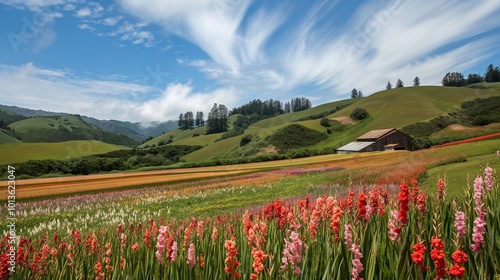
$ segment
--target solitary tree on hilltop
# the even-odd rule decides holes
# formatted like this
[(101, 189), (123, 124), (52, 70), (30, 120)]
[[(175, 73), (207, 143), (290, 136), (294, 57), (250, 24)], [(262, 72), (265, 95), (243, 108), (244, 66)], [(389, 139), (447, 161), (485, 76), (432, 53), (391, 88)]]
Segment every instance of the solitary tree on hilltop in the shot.
[(351, 92), (351, 98), (353, 98), (353, 99), (358, 97), (358, 91), (354, 88)]
[(413, 81), (414, 85), (413, 83), (413, 86), (419, 86), (420, 84), (420, 79), (417, 75)]
[(390, 82), (389, 80), (386, 86), (387, 91), (388, 90), (392, 89), (392, 84)]
[(398, 79), (396, 84), (396, 88), (399, 88), (404, 87), (403, 81), (400, 79)]

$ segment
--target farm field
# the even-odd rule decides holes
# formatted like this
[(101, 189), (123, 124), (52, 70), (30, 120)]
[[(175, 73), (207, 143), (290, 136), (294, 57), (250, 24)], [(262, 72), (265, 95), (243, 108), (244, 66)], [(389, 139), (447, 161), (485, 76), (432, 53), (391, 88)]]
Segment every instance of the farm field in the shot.
[(128, 147), (110, 144), (94, 140), (75, 140), (73, 141), (69, 141), (54, 143), (9, 143), (0, 145), (0, 154), (3, 154), (0, 158), (0, 164), (12, 164), (20, 162), (24, 162), (29, 160), (58, 159), (78, 158), (81, 157), (94, 154), (98, 154), (123, 149), (129, 149)]
[[(16, 203), (19, 267), (13, 279), (26, 279), (33, 276), (43, 279), (151, 279), (164, 278), (235, 279), (240, 276), (244, 279), (345, 279), (356, 276), (366, 279), (432, 279), (439, 273), (443, 273), (443, 264), (433, 260), (432, 250), (443, 250), (447, 276), (463, 270), (468, 279), (479, 279), (499, 274), (500, 248), (495, 238), (500, 232), (500, 208), (492, 202), (500, 198), (498, 187), (486, 188), (491, 176), (484, 173), (486, 165), (498, 171), (500, 160), (495, 153), (500, 145), (500, 140), (495, 139), (415, 152), (370, 153), (357, 155), (333, 155), (281, 161), (228, 166), (41, 179), (19, 180), (16, 194), (22, 200)], [(456, 211), (462, 211), (466, 217), (464, 236), (454, 227)], [(54, 185), (51, 199), (45, 199), (33, 190)], [(487, 226), (481, 242), (478, 216), (485, 218)], [(445, 191), (438, 195), (436, 185), (440, 178), (446, 178)], [(467, 262), (456, 261), (452, 255), (456, 250), (467, 255)], [(485, 188), (473, 187), (476, 176), (481, 176)], [(467, 207), (482, 202), (486, 210), (484, 217), (481, 208)], [(93, 184), (101, 186), (98, 194), (95, 189), (84, 189)], [(2, 204), (2, 215), (8, 216), (7, 209)], [(58, 182), (72, 187), (62, 190)], [(419, 178), (427, 178), (420, 184), (415, 181)], [(467, 185), (467, 173), (472, 180)], [(416, 256), (422, 253), (422, 263)], [(474, 193), (483, 190), (483, 196)]]

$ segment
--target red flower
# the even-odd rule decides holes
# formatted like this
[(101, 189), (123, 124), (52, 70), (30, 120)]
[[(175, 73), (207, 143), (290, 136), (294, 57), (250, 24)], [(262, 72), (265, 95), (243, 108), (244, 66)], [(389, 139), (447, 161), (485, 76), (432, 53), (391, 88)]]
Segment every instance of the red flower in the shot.
[(443, 200), (444, 197), (445, 185), (444, 181), (441, 179), (439, 179), (437, 185), (437, 196), (438, 200)]
[(358, 200), (357, 204), (358, 210), (358, 218), (366, 221), (367, 207), (366, 209), (367, 203), (366, 196), (364, 193), (360, 193), (358, 196)]
[(449, 274), (454, 277), (456, 277), (460, 279), (464, 277), (466, 271), (464, 267), (463, 267), (458, 264), (456, 264), (450, 267), (450, 269)]
[(433, 249), (430, 254), (431, 258), (434, 262), (437, 271), (436, 275), (437, 275), (436, 279), (441, 279), (447, 275), (448, 274), (447, 267), (445, 260), (444, 244), (443, 241), (438, 238), (432, 236), (431, 241), (431, 245)]
[(468, 255), (464, 252), (460, 250), (456, 250), (452, 255), (452, 258), (455, 262), (459, 264), (467, 262), (468, 258)]
[(410, 194), (409, 192), (409, 188), (407, 184), (404, 183), (400, 185), (400, 193), (398, 194), (398, 198), (400, 206), (400, 209), (398, 213), (398, 218), (401, 222), (401, 225), (404, 226), (406, 225), (408, 220), (408, 216), (407, 212), (409, 211), (409, 198)]
[(413, 251), (414, 251), (411, 255), (412, 260), (415, 264), (420, 266), (424, 263), (425, 259), (425, 252), (427, 248), (422, 244), (420, 243), (418, 243), (413, 246)]

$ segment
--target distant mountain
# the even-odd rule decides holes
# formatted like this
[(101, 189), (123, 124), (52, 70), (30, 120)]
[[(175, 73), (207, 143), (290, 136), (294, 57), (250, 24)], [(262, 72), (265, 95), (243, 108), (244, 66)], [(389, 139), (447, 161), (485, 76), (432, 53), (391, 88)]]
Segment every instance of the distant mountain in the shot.
[(143, 141), (150, 137), (155, 137), (172, 130), (176, 129), (178, 126), (176, 121), (156, 122), (149, 124), (149, 126), (144, 126), (139, 122), (134, 123), (115, 120), (99, 120), (94, 118), (82, 116), (82, 119), (104, 130), (112, 132), (117, 133), (123, 134), (129, 137), (138, 141)]
[(67, 113), (63, 113), (59, 112), (59, 113), (40, 110), (36, 110), (13, 106), (1, 105), (0, 103), (0, 110), (11, 112), (15, 114), (27, 117), (41, 117), (56, 116), (60, 116), (71, 115)]
[[(177, 128), (177, 121), (157, 122), (150, 123), (148, 126), (144, 126), (139, 122), (134, 122), (134, 123), (126, 121), (110, 120), (101, 120), (94, 118), (85, 116), (81, 116), (84, 121), (94, 125), (103, 130), (114, 133), (125, 135), (137, 141), (141, 142), (150, 137), (155, 137)], [(0, 110), (22, 116), (27, 117), (40, 117), (63, 116), (72, 115), (68, 113), (53, 112), (23, 108), (15, 106), (0, 105)], [(0, 118), (4, 117), (0, 113)], [(7, 125), (11, 123), (10, 121)]]

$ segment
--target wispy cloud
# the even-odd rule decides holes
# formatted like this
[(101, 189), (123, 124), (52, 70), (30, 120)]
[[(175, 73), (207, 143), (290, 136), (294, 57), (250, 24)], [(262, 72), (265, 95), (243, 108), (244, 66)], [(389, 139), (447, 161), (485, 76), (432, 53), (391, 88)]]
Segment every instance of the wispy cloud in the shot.
[[(235, 88), (225, 87), (206, 92), (195, 92), (193, 87), (188, 84), (172, 83), (163, 90), (143, 84), (126, 82), (110, 79), (100, 79), (80, 78), (67, 69), (55, 70), (41, 68), (30, 63), (17, 67), (0, 65), (0, 99), (9, 100), (9, 104), (31, 108), (33, 104), (37, 104), (35, 109), (40, 109), (52, 111), (77, 113), (104, 119), (117, 119), (134, 121), (147, 122), (175, 119), (180, 112), (198, 110), (209, 111), (214, 102), (223, 103), (229, 106), (236, 106), (237, 92)], [(36, 87), (36, 94), (29, 94)]]
[(222, 66), (231, 73), (238, 74), (243, 64), (251, 64), (263, 58), (263, 47), (269, 38), (282, 22), (282, 14), (278, 9), (270, 10), (261, 9), (245, 20), (246, 28), (242, 29), (242, 23), (252, 1), (246, 0), (235, 1), (229, 0), (216, 1), (194, 0), (187, 1), (181, 0), (166, 1), (156, 0), (144, 2), (137, 0), (123, 0), (119, 2), (125, 10), (149, 22), (153, 22), (163, 27), (169, 32), (186, 39), (199, 47), (210, 56), (215, 63)]
[[(383, 89), (387, 80), (396, 81), (399, 77), (410, 84), (415, 76), (421, 77), (423, 84), (439, 84), (441, 78), (447, 71), (464, 71), (493, 54), (499, 43), (498, 39), (483, 34), (500, 26), (500, 2), (493, 0), (471, 2), (438, 0), (421, 2), (398, 0), (378, 2), (367, 2), (358, 7), (350, 18), (337, 12), (336, 7), (338, 1), (331, 2), (321, 1), (311, 6), (301, 19), (292, 18), (286, 13), (263, 6), (250, 10), (251, 1), (217, 1), (191, 0), (188, 6), (184, 1), (160, 1), (121, 0), (120, 4), (128, 12), (144, 20), (158, 24), (166, 30), (195, 44), (209, 56), (209, 60), (183, 59), (182, 65), (193, 67), (206, 74), (207, 78), (251, 92), (268, 90), (275, 91), (295, 91), (299, 88), (308, 87), (312, 92), (325, 93), (335, 92), (338, 97), (344, 96), (354, 87), (362, 89), (366, 94)], [(334, 25), (341, 17), (344, 24)], [(277, 33), (278, 28), (286, 28), (282, 33)]]

